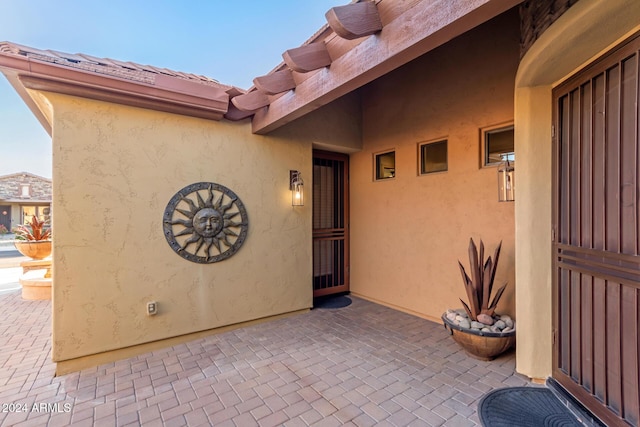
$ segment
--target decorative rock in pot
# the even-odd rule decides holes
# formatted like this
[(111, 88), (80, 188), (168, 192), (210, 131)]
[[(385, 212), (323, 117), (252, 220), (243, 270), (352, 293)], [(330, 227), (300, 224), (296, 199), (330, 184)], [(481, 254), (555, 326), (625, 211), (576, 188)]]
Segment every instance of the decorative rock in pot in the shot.
[(497, 291), (493, 299), (490, 299), (501, 246), (501, 242), (496, 249), (493, 258), (489, 257), (484, 261), (484, 246), (481, 240), (479, 254), (473, 239), (470, 239), (469, 254), (471, 270), (471, 278), (466, 272), (463, 266), (459, 263), (469, 304), (461, 300), (465, 309), (449, 310), (442, 315), (443, 324), (450, 332), (454, 340), (471, 356), (483, 360), (491, 360), (515, 345), (515, 322), (508, 316), (495, 314), (495, 308), (506, 287), (506, 283)]
[[(463, 310), (448, 310), (443, 314), (442, 319), (445, 326), (450, 332), (454, 340), (470, 355), (475, 358), (483, 360), (491, 360), (511, 348), (515, 343), (515, 323), (508, 315), (495, 315), (491, 317), (493, 324), (490, 326), (481, 322), (474, 321), (469, 319), (467, 313)], [(507, 324), (511, 325), (509, 328)]]

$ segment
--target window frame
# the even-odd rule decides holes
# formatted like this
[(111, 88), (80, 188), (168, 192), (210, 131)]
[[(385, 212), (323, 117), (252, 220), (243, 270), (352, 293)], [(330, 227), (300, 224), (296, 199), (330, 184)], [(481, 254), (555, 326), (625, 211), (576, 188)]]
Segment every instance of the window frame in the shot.
[[(417, 146), (417, 155), (418, 159), (417, 170), (418, 176), (423, 176), (435, 174), (448, 172), (449, 155), (448, 142), (449, 137), (440, 137), (442, 138), (432, 139), (433, 140), (419, 142)], [(426, 147), (430, 145), (440, 144), (444, 143), (446, 148), (446, 158), (445, 169), (436, 170), (432, 171), (426, 171), (424, 167), (423, 160), (423, 147)]]
[[(487, 145), (488, 141), (487, 136), (488, 135), (502, 131), (514, 131), (514, 121), (509, 121), (507, 122), (503, 122), (495, 125), (484, 127), (480, 129), (480, 168), (490, 168), (497, 167), (503, 161), (489, 162), (488, 155)], [(509, 152), (504, 153), (512, 155), (508, 158), (511, 162), (515, 162), (515, 133), (514, 136), (514, 145), (513, 150)]]
[[(386, 150), (373, 153), (373, 181), (376, 182), (394, 180), (396, 176), (396, 148), (392, 148)], [(386, 155), (393, 153), (394, 159), (394, 165), (393, 169), (392, 176), (384, 177), (379, 177), (379, 163), (378, 159), (382, 156)]]
[(20, 197), (23, 198), (30, 198), (31, 196), (31, 184), (29, 183), (21, 183), (20, 186)]

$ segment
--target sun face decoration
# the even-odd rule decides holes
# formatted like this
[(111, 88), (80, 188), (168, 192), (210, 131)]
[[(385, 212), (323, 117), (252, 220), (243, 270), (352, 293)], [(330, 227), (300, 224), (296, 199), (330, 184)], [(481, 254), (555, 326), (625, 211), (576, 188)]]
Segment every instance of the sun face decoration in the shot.
[(248, 223), (246, 209), (236, 194), (224, 186), (213, 183), (200, 182), (186, 187), (179, 191), (170, 201), (165, 210), (163, 221), (164, 234), (169, 244), (174, 250), (179, 255), (188, 260), (199, 263), (214, 263), (225, 259), (235, 254), (243, 243), (247, 233)]

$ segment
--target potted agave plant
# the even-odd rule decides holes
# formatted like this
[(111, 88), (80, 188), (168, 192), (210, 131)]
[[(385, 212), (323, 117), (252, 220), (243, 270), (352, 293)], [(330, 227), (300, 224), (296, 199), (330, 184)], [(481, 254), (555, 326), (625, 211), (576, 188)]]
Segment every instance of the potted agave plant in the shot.
[(35, 260), (39, 260), (48, 257), (51, 253), (51, 229), (46, 221), (40, 220), (34, 215), (30, 223), (26, 225), (19, 225), (13, 230), (16, 236), (14, 243), (17, 250), (22, 254)]
[(502, 285), (491, 299), (493, 287), (501, 246), (501, 241), (491, 258), (484, 259), (484, 245), (481, 240), (479, 251), (474, 241), (470, 239), (469, 249), (470, 275), (466, 271), (462, 263), (458, 262), (468, 300), (468, 304), (461, 300), (464, 309), (454, 310), (449, 310), (442, 315), (442, 320), (454, 339), (467, 353), (476, 358), (484, 360), (490, 360), (512, 347), (515, 343), (515, 323), (509, 316), (496, 314), (495, 310), (507, 284)]

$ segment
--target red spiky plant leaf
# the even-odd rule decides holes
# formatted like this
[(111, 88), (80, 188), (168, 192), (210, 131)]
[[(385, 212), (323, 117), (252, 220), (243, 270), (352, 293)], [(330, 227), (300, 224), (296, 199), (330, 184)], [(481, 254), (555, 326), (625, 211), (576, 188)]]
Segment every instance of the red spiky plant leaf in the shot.
[(494, 253), (493, 260), (490, 256), (484, 261), (484, 243), (480, 240), (480, 252), (471, 238), (469, 247), (470, 275), (467, 274), (463, 265), (459, 262), (462, 277), (469, 304), (466, 304), (461, 300), (465, 309), (472, 320), (477, 320), (478, 314), (484, 313), (493, 316), (497, 305), (506, 287), (506, 283), (498, 290), (491, 300), (491, 296), (502, 242), (499, 243)]
[(47, 221), (40, 220), (34, 215), (32, 218), (31, 222), (28, 223), (27, 226), (23, 225), (18, 226), (15, 230), (16, 237), (20, 240), (35, 241), (49, 240), (51, 237), (51, 229), (48, 225)]
[(475, 290), (470, 279), (461, 263), (459, 263), (460, 270), (463, 278), (465, 289), (469, 303), (470, 305), (464, 304), (465, 308), (472, 319), (473, 313), (477, 313), (479, 308), (479, 302), (476, 295)]

